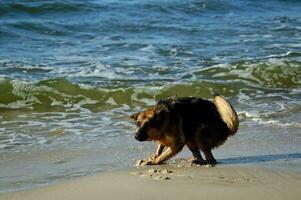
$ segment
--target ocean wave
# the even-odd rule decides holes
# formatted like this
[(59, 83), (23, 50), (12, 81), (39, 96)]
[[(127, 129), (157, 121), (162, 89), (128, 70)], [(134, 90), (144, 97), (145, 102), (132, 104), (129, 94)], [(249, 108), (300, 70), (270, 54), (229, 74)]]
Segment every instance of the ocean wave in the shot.
[(273, 88), (298, 88), (301, 84), (301, 62), (296, 60), (294, 61), (290, 61), (286, 59), (279, 59), (274, 57), (266, 60), (242, 61), (238, 61), (234, 63), (230, 64), (220, 64), (216, 65), (193, 72), (191, 73), (193, 74), (210, 80), (223, 81), (227, 82), (227, 80), (235, 81), (239, 81), (250, 85), (258, 87)]
[[(51, 110), (56, 111), (63, 111), (76, 108), (81, 109), (87, 109), (91, 111), (102, 111), (125, 105), (130, 106), (145, 106), (154, 104), (157, 99), (175, 95), (184, 96), (196, 96), (209, 97), (213, 87), (217, 91), (223, 90), (224, 86), (218, 83), (203, 82), (187, 83), (177, 83), (164, 86), (146, 86), (148, 85), (137, 87), (133, 86), (121, 88), (104, 88), (97, 86), (92, 86), (73, 83), (64, 78), (59, 78), (33, 82), (17, 80), (11, 80), (4, 78), (0, 78), (0, 109), (5, 110), (9, 109), (32, 110), (43, 112)], [(223, 94), (228, 94), (224, 90)]]
[[(217, 83), (226, 85), (233, 84), (241, 84), (241, 87), (262, 89), (295, 89), (301, 87), (301, 65), (300, 56), (296, 53), (291, 52), (283, 55), (272, 55), (267, 58), (250, 59), (240, 60), (227, 64), (218, 64), (210, 66), (187, 66), (184, 64), (178, 63), (170, 66), (166, 64), (155, 64), (143, 66), (139, 66), (139, 62), (127, 60), (116, 63), (107, 63), (96, 60), (85, 60), (81, 57), (59, 58), (67, 61), (64, 63), (59, 63), (60, 67), (52, 63), (48, 65), (44, 64), (29, 64), (25, 62), (20, 62), (0, 59), (0, 77), (4, 77), (13, 80), (19, 80), (38, 81), (42, 79), (56, 79), (56, 77), (65, 77), (70, 80), (77, 83), (84, 83), (90, 85), (102, 85), (103, 88), (109, 87), (111, 88), (144, 86), (151, 85), (163, 86), (173, 84), (183, 83), (187, 84), (200, 81), (205, 82), (209, 82), (213, 85)], [(79, 62), (80, 66), (75, 65)], [(69, 65), (67, 68), (63, 65)]]
[[(284, 122), (275, 118), (271, 117), (267, 117), (266, 114), (264, 114), (256, 112), (243, 111), (238, 113), (241, 122), (248, 121), (250, 126), (251, 125), (253, 121), (254, 124), (268, 126), (278, 128), (289, 128), (287, 127), (294, 128), (301, 128), (301, 123), (295, 121), (289, 122)], [(272, 113), (272, 115), (275, 115), (275, 113)], [(282, 115), (280, 114), (278, 113), (278, 115)]]
[(163, 12), (171, 13), (176, 11), (185, 13), (190, 15), (193, 14), (200, 13), (208, 11), (229, 11), (236, 8), (237, 7), (230, 3), (232, 2), (227, 1), (213, 0), (207, 0), (197, 1), (193, 0), (185, 1), (180, 1), (176, 0), (178, 1), (166, 1), (158, 3), (157, 1), (152, 2), (148, 2), (140, 1), (139, 5), (140, 4), (142, 4), (145, 9), (148, 9), (152, 11)]
[[(0, 102), (0, 108), (5, 109), (28, 109), (40, 111), (48, 111), (46, 110), (65, 108), (72, 107), (72, 105), (77, 104), (81, 105), (94, 103), (93, 99), (102, 99), (104, 95), (100, 91), (85, 89), (81, 89), (79, 85), (73, 84), (65, 79), (55, 79), (42, 81), (35, 83), (25, 81), (2, 79), (0, 82), (1, 87)], [(91, 99), (88, 97), (94, 97)]]
[(19, 73), (17, 72), (25, 73), (29, 73), (44, 72), (46, 73), (51, 71), (55, 69), (52, 67), (47, 66), (43, 65), (34, 65), (21, 62), (6, 60), (1, 60), (0, 58), (0, 72), (7, 73)]
[(25, 30), (31, 33), (36, 33), (44, 35), (59, 36), (66, 36), (71, 33), (69, 32), (71, 31), (64, 29), (66, 28), (62, 26), (57, 24), (51, 23), (46, 23), (35, 21), (28, 20), (24, 21), (22, 20), (17, 21), (19, 22), (14, 22), (10, 24), (5, 24), (11, 26), (12, 28), (16, 28), (21, 30)]
[(258, 87), (251, 87), (246, 84), (239, 82), (224, 82), (208, 80), (202, 80), (186, 82), (177, 82), (160, 85), (138, 85), (140, 86), (131, 85), (127, 87), (109, 87), (93, 86), (85, 84), (74, 83), (64, 78), (58, 78), (39, 81), (31, 81), (12, 80), (5, 78), (0, 78), (0, 110), (33, 110), (38, 112), (57, 111), (63, 111), (75, 109), (80, 110), (86, 109), (93, 112), (104, 111), (108, 109), (125, 106), (134, 107), (143, 107), (155, 104), (156, 100), (171, 96), (198, 96), (204, 98), (212, 98), (212, 93), (216, 92), (228, 97), (235, 97), (239, 103), (253, 106), (256, 104), (261, 105), (267, 109), (271, 108), (263, 104), (277, 99), (279, 102), (286, 101), (294, 102), (298, 100), (298, 91), (291, 93), (291, 97), (283, 98), (287, 92), (286, 90), (280, 91), (275, 91), (277, 95), (273, 96), (273, 90), (263, 90), (260, 92)]
[(32, 15), (43, 14), (56, 13), (60, 13), (84, 11), (94, 10), (94, 9), (100, 7), (95, 4), (90, 3), (92, 2), (87, 2), (83, 3), (78, 1), (65, 1), (67, 2), (59, 1), (36, 1), (32, 2), (26, 1), (21, 1), (17, 2), (13, 1), (4, 1), (0, 3), (0, 16), (3, 15), (20, 13), (24, 13)]

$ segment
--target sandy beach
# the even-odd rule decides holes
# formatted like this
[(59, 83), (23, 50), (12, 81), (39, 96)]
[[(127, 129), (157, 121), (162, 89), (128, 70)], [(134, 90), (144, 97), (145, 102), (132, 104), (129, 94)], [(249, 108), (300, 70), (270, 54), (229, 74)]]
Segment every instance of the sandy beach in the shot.
[(148, 200), (155, 199), (208, 199), (262, 199), (266, 200), (285, 199), (287, 200), (300, 199), (301, 193), (301, 174), (284, 172), (259, 168), (224, 166), (208, 167), (194, 166), (182, 166), (178, 164), (173, 165), (151, 166), (135, 168), (128, 171), (105, 173), (101, 173), (93, 176), (74, 179), (60, 183), (36, 189), (2, 194), (0, 196), (0, 200), (43, 200), (62, 199), (66, 200), (99, 199), (129, 199), (133, 200), (138, 199), (144, 199)]

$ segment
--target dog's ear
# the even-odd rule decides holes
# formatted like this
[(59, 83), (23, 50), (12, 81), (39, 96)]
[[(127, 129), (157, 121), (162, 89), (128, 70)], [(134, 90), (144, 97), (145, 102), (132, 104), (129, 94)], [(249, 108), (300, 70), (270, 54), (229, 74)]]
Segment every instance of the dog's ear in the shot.
[(177, 98), (178, 97), (174, 96), (172, 97), (171, 97), (164, 99), (159, 100), (157, 104), (157, 112), (158, 114), (160, 113), (164, 113), (162, 112), (168, 113), (172, 111), (175, 107), (175, 106), (177, 103)]
[(136, 113), (130, 116), (130, 118), (136, 121), (140, 113), (139, 111), (138, 113)]
[(157, 116), (162, 114), (163, 113), (169, 113), (170, 112), (168, 106), (164, 105), (160, 105), (162, 106), (158, 106), (156, 112), (155, 113)]
[(167, 97), (169, 98), (159, 100), (157, 103), (157, 107), (163, 109), (168, 112), (173, 109), (177, 101), (177, 97), (175, 96), (171, 96), (173, 97)]

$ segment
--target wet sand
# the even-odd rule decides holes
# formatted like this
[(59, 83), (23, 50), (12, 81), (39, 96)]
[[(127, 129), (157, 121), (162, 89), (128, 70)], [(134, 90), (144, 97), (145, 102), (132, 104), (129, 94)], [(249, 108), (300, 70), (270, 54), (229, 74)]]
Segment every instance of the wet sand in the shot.
[(301, 173), (290, 173), (281, 171), (247, 167), (219, 166), (214, 167), (208, 166), (192, 166), (180, 161), (169, 165), (138, 167), (128, 171), (106, 173), (102, 173), (92, 176), (79, 178), (71, 180), (45, 187), (23, 191), (8, 193), (0, 195), (0, 200), (49, 200), (54, 199), (75, 200), (90, 199), (88, 200), (111, 199), (132, 199), (130, 200), (141, 199), (149, 200), (158, 199), (207, 199), (262, 199), (266, 200), (285, 199), (300, 199), (301, 195)]

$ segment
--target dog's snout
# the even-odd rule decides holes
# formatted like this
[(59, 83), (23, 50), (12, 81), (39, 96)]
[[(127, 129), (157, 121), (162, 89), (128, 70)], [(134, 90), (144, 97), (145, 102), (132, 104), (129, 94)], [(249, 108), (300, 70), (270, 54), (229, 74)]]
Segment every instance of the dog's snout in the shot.
[(139, 133), (138, 135), (136, 132), (135, 137), (135, 139), (139, 141), (140, 141)]
[(135, 139), (139, 141), (143, 141), (147, 140), (147, 134), (143, 128), (142, 130), (140, 129), (136, 132), (135, 137)]
[(140, 134), (139, 133), (138, 131), (135, 135), (135, 139), (139, 141), (143, 141), (143, 137), (142, 136), (144, 135)]

